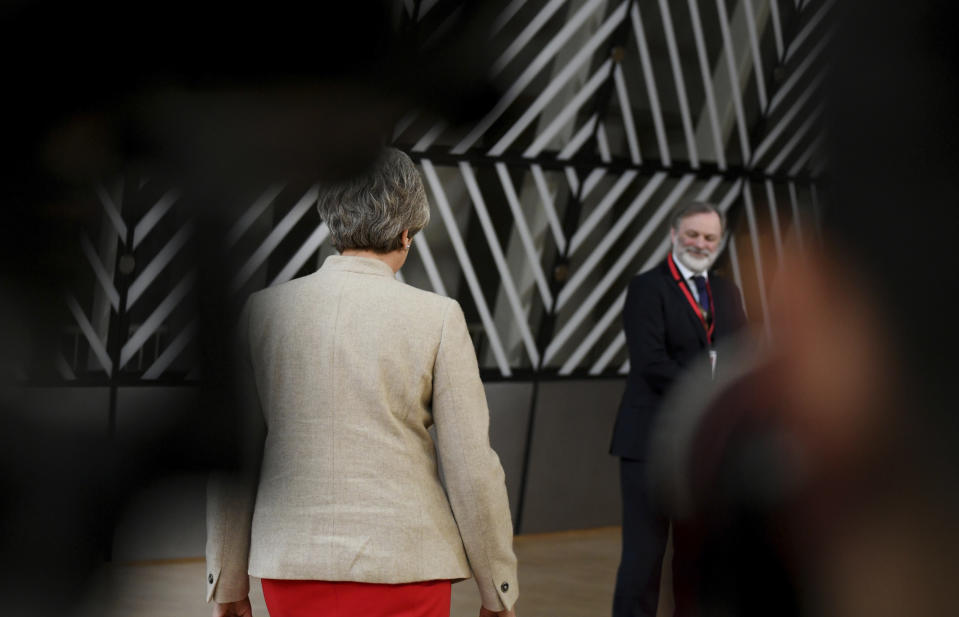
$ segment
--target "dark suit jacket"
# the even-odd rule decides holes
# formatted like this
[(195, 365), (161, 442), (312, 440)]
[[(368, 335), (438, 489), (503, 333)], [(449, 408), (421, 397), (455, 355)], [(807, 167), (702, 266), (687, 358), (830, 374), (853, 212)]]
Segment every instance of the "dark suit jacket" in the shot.
[[(666, 261), (659, 266), (637, 276), (630, 283), (623, 312), (623, 320), (630, 358), (630, 370), (625, 391), (616, 420), (610, 452), (614, 455), (635, 460), (646, 460), (649, 432), (663, 399), (680, 373), (696, 360), (707, 356), (709, 347), (705, 329), (671, 274)], [(711, 273), (709, 279), (715, 309), (713, 345), (745, 326), (745, 317), (738, 288), (731, 282)]]

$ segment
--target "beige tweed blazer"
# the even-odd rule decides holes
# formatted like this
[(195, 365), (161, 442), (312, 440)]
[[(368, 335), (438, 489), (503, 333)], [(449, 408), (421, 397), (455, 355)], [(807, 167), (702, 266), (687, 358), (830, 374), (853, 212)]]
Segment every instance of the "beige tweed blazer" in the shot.
[[(262, 450), (261, 463), (246, 476), (214, 477), (209, 484), (207, 511), (207, 598), (226, 603), (247, 597), (250, 575), (265, 578), (395, 583), (475, 577), (483, 605), (494, 611), (512, 607), (518, 596), (516, 561), (512, 546), (513, 534), (502, 467), (488, 440), (489, 414), (474, 351), (461, 308), (454, 300), (410, 287), (394, 279), (391, 268), (377, 259), (331, 256), (316, 273), (252, 295), (242, 314), (239, 326), (240, 383), (246, 387), (247, 415), (262, 430), (247, 431), (255, 448)], [(445, 492), (438, 473), (437, 454), (445, 481)], [(435, 424), (435, 443), (428, 429)]]

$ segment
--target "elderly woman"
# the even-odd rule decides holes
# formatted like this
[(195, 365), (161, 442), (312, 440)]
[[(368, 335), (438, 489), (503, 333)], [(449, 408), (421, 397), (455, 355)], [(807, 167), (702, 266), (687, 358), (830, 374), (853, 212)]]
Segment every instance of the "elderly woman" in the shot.
[[(475, 355), (460, 306), (454, 300), (402, 284), (393, 277), (406, 260), (414, 235), (429, 222), (429, 209), (421, 179), (409, 157), (390, 148), (367, 175), (324, 190), (317, 205), (340, 255), (328, 257), (317, 273), (251, 295), (239, 321), (239, 379), (255, 457), (258, 462), (241, 478), (218, 478), (211, 481), (208, 501), (207, 598), (215, 601), (214, 616), (250, 615), (248, 574), (260, 578), (270, 616), (449, 616), (451, 582), (473, 576), (480, 591), (480, 616), (510, 616), (519, 592), (503, 469), (488, 440), (489, 415)], [(437, 453), (445, 481), (445, 491), (438, 474)], [(435, 424), (435, 443), (428, 429)]]

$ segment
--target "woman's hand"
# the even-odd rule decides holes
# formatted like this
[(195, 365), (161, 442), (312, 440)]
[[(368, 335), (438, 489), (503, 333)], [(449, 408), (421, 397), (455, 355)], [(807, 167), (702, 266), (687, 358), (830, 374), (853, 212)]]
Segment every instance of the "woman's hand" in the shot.
[(215, 603), (213, 610), (213, 617), (252, 617), (252, 608), (249, 599), (247, 598), (240, 601), (224, 603)]
[(480, 610), (479, 617), (516, 617), (516, 613), (512, 610), (508, 610), (496, 612), (492, 611), (481, 606)]

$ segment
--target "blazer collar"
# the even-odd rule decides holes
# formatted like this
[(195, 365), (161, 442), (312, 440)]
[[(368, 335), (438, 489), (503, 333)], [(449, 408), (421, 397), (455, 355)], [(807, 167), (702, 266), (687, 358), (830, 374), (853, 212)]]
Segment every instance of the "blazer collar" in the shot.
[(373, 258), (354, 256), (332, 255), (326, 258), (321, 269), (329, 271), (341, 271), (395, 278), (395, 274), (390, 266), (380, 260)]

